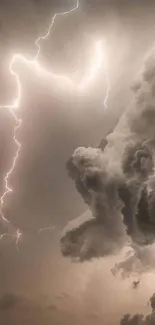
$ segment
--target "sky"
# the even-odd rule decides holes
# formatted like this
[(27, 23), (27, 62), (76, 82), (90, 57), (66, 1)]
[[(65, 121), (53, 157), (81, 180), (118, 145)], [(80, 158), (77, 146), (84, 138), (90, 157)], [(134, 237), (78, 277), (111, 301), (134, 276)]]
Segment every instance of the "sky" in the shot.
[[(154, 45), (154, 23), (155, 6), (154, 1), (146, 0), (141, 1), (113, 0), (109, 1), (93, 0), (80, 0), (80, 6), (76, 12), (57, 18), (48, 39), (40, 41), (41, 49), (38, 61), (46, 70), (67, 76), (77, 83), (81, 80), (83, 74), (88, 73), (96, 41), (101, 40), (103, 44), (103, 65), (93, 81), (82, 95), (67, 84), (40, 74), (33, 65), (20, 60), (14, 64), (14, 69), (19, 76), (21, 84), (21, 100), (17, 115), (23, 122), (16, 136), (22, 145), (18, 161), (9, 181), (13, 191), (8, 197), (4, 207), (5, 215), (14, 227), (21, 230), (23, 234), (17, 250), (15, 240), (6, 236), (0, 243), (0, 321), (2, 325), (27, 324), (31, 325), (52, 324), (104, 324), (108, 325), (119, 324), (123, 314), (149, 313), (148, 300), (154, 292), (154, 275), (152, 271), (141, 275), (142, 279), (138, 288), (134, 290), (132, 284), (140, 275), (133, 275), (123, 278), (120, 274), (114, 277), (111, 271), (115, 264), (122, 259), (121, 253), (82, 262), (77, 262), (63, 256), (60, 243), (61, 233), (69, 221), (82, 215), (88, 208), (77, 191), (73, 181), (68, 175), (66, 163), (77, 147), (97, 147), (102, 139), (114, 128), (124, 112), (130, 107), (134, 96), (131, 88), (137, 79), (144, 64), (144, 60)], [(39, 0), (8, 0), (7, 2), (2, 0), (0, 6), (0, 43), (1, 47), (0, 58), (0, 104), (5, 105), (12, 103), (17, 93), (16, 83), (9, 71), (9, 63), (14, 53), (20, 53), (31, 60), (37, 52), (35, 41), (40, 35), (45, 34), (55, 13), (70, 10), (76, 3), (72, 0), (47, 1)], [(0, 193), (4, 192), (4, 178), (16, 149), (13, 139), (15, 123), (8, 109), (4, 108), (0, 110)], [(110, 88), (106, 111), (104, 105), (107, 88), (107, 78), (105, 68), (105, 62), (108, 69)], [(7, 226), (1, 223), (0, 227), (1, 233), (7, 230)], [(54, 227), (41, 233), (38, 229)]]

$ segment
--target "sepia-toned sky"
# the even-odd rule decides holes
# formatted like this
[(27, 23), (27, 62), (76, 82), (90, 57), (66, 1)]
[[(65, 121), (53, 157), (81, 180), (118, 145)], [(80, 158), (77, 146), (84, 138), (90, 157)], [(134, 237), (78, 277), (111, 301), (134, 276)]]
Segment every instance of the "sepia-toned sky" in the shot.
[[(132, 100), (131, 88), (142, 67), (144, 58), (154, 45), (155, 11), (155, 2), (148, 0), (139, 1), (115, 0), (80, 0), (80, 5), (77, 11), (56, 19), (53, 29), (47, 40), (41, 40), (40, 64), (47, 70), (70, 77), (75, 82), (79, 82), (84, 74), (88, 73), (95, 42), (99, 40), (103, 41), (103, 66), (105, 57), (110, 79), (110, 91), (106, 111), (103, 103), (106, 95), (107, 81), (104, 65), (90, 85), (85, 94), (81, 95), (73, 89), (59, 80), (49, 78), (40, 74), (32, 65), (19, 60), (14, 67), (19, 76), (21, 84), (21, 103), (17, 113), (23, 122), (18, 134), (18, 139), (22, 146), (15, 170), (10, 178), (10, 183), (14, 191), (8, 196), (5, 211), (6, 216), (16, 229), (20, 228), (23, 234), (17, 251), (14, 240), (6, 237), (0, 244), (0, 324), (5, 325), (77, 324), (112, 325), (117, 324), (125, 312), (145, 312), (148, 299), (155, 290), (153, 274), (145, 275), (138, 291), (132, 289), (132, 282), (135, 278), (123, 279), (119, 276), (113, 277), (111, 269), (117, 261), (118, 256), (97, 259), (90, 262), (76, 263), (62, 256), (59, 242), (63, 228), (71, 220), (84, 213), (87, 208), (68, 176), (65, 165), (75, 148), (82, 146), (98, 146), (101, 140), (116, 124), (123, 111), (128, 108)], [(72, 0), (0, 0), (0, 101), (2, 105), (10, 104), (16, 96), (17, 90), (15, 81), (9, 72), (9, 63), (13, 53), (21, 53), (29, 59), (33, 58), (37, 51), (35, 40), (46, 33), (54, 13), (71, 9), (76, 3)], [(7, 109), (0, 109), (0, 190), (2, 195), (4, 188), (4, 178), (16, 149), (13, 140), (14, 120)], [(39, 232), (39, 228), (54, 227), (54, 229)], [(7, 229), (0, 225), (1, 234)]]

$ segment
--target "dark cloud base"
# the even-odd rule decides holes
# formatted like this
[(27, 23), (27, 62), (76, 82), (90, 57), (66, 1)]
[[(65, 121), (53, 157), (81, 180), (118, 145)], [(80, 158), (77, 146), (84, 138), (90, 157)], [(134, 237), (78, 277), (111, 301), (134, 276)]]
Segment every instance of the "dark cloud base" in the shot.
[(145, 317), (143, 314), (137, 314), (133, 316), (132, 316), (129, 314), (124, 315), (120, 323), (120, 325), (154, 325), (155, 323), (155, 293), (150, 299), (150, 304), (152, 311), (150, 314)]

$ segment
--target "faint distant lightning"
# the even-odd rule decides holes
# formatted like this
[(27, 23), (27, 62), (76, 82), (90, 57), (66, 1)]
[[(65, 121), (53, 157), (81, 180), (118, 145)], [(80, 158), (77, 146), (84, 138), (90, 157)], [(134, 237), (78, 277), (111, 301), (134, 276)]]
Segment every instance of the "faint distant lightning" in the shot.
[(21, 231), (18, 229), (17, 228), (16, 235), (16, 248), (19, 249), (18, 246), (19, 241), (22, 235)]
[[(77, 0), (75, 7), (70, 10), (61, 13), (57, 13), (53, 16), (52, 21), (48, 29), (47, 33), (43, 36), (38, 37), (35, 42), (35, 44), (38, 48), (36, 56), (31, 60), (25, 59), (27, 58), (20, 54), (14, 54), (11, 60), (10, 64), (10, 68), (9, 70), (11, 75), (15, 77), (16, 82), (17, 86), (17, 96), (13, 104), (0, 106), (1, 109), (5, 108), (9, 109), (11, 114), (15, 121), (16, 125), (14, 129), (14, 133), (13, 138), (17, 148), (10, 170), (6, 174), (4, 181), (5, 189), (0, 199), (0, 212), (3, 222), (11, 224), (9, 220), (5, 216), (3, 211), (4, 207), (4, 202), (8, 194), (13, 191), (9, 184), (9, 178), (13, 171), (16, 165), (17, 159), (18, 159), (21, 146), (20, 142), (17, 140), (16, 135), (17, 131), (20, 127), (22, 123), (22, 120), (18, 118), (15, 113), (16, 109), (20, 107), (21, 93), (21, 85), (20, 81), (19, 76), (13, 69), (13, 63), (20, 59), (26, 63), (34, 64), (32, 65), (42, 73), (46, 75), (52, 79), (55, 78), (61, 81), (64, 81), (72, 85), (76, 89), (81, 91), (85, 89), (94, 78), (98, 71), (101, 67), (102, 59), (102, 42), (98, 41), (96, 45), (95, 57), (94, 59), (88, 75), (84, 77), (82, 81), (78, 84), (75, 84), (71, 79), (67, 77), (62, 75), (58, 75), (41, 67), (38, 61), (38, 59), (41, 49), (39, 42), (48, 38), (49, 36), (57, 16), (62, 16), (71, 13), (79, 8), (79, 0)], [(18, 249), (18, 244), (22, 234), (18, 228), (15, 235), (4, 234), (0, 235), (0, 240), (7, 236), (16, 237), (16, 246)], [(107, 91), (104, 103), (105, 108), (107, 108), (107, 101), (109, 93), (110, 87), (109, 77), (108, 73), (108, 69), (106, 67), (108, 86)], [(46, 230), (54, 229), (52, 227), (47, 227), (49, 228), (40, 229), (39, 232)]]
[(109, 93), (111, 88), (110, 83), (110, 78), (108, 69), (107, 64), (107, 62), (105, 62), (106, 68), (106, 72), (107, 86), (106, 95), (104, 101), (104, 106), (106, 111), (108, 107), (107, 101), (108, 103)]
[(52, 231), (56, 228), (53, 226), (49, 227), (47, 227), (39, 229), (38, 232), (39, 234), (45, 231)]
[(15, 234), (12, 234), (4, 233), (0, 235), (0, 240), (1, 240), (6, 237), (9, 237), (17, 239), (16, 240), (16, 245), (17, 251), (19, 249), (18, 246), (19, 241), (21, 236), (22, 236), (22, 234), (19, 229), (17, 229)]

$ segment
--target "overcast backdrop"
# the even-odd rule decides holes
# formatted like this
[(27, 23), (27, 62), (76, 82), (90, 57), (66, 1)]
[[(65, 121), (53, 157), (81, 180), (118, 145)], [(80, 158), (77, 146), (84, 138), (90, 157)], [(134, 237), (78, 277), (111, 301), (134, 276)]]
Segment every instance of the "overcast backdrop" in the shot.
[[(113, 277), (110, 270), (117, 260), (117, 257), (95, 260), (81, 264), (75, 263), (62, 257), (59, 244), (62, 229), (68, 221), (79, 216), (87, 209), (67, 174), (65, 164), (77, 146), (97, 146), (102, 138), (114, 127), (119, 117), (132, 101), (132, 95), (130, 88), (137, 77), (149, 50), (154, 46), (155, 10), (155, 1), (99, 0), (80, 0), (79, 9), (71, 14), (56, 19), (55, 24), (48, 39), (40, 41), (41, 49), (39, 61), (43, 67), (56, 73), (65, 75), (78, 82), (88, 70), (96, 40), (103, 40), (103, 65), (105, 56), (110, 78), (110, 89), (108, 101), (108, 108), (105, 112), (103, 102), (106, 94), (107, 84), (105, 69), (101, 69), (85, 94), (81, 96), (73, 89), (55, 79), (52, 80), (42, 75), (31, 65), (20, 60), (15, 63), (14, 69), (19, 75), (22, 87), (22, 96), (18, 116), (24, 121), (18, 133), (18, 138), (22, 145), (20, 155), (10, 181), (14, 191), (8, 198), (5, 207), (5, 214), (15, 228), (20, 228), (23, 234), (17, 252), (14, 241), (5, 238), (0, 244), (0, 324), (10, 325), (27, 324), (97, 324), (119, 324), (119, 320), (124, 313), (143, 311), (150, 296), (155, 291), (152, 285), (153, 275), (145, 275), (140, 288), (136, 291), (132, 289), (132, 278), (123, 280), (119, 277)], [(9, 73), (9, 63), (13, 53), (21, 53), (28, 58), (33, 58), (37, 51), (35, 41), (37, 37), (46, 33), (54, 13), (72, 8), (76, 3), (72, 0), (7, 0), (0, 0), (0, 103), (4, 105), (10, 104), (16, 96), (17, 90), (15, 80)], [(0, 188), (2, 194), (4, 189), (4, 175), (10, 167), (11, 158), (16, 149), (12, 139), (15, 122), (7, 109), (0, 109)], [(55, 226), (54, 230), (38, 233), (39, 228)], [(5, 230), (2, 224), (1, 231)]]

